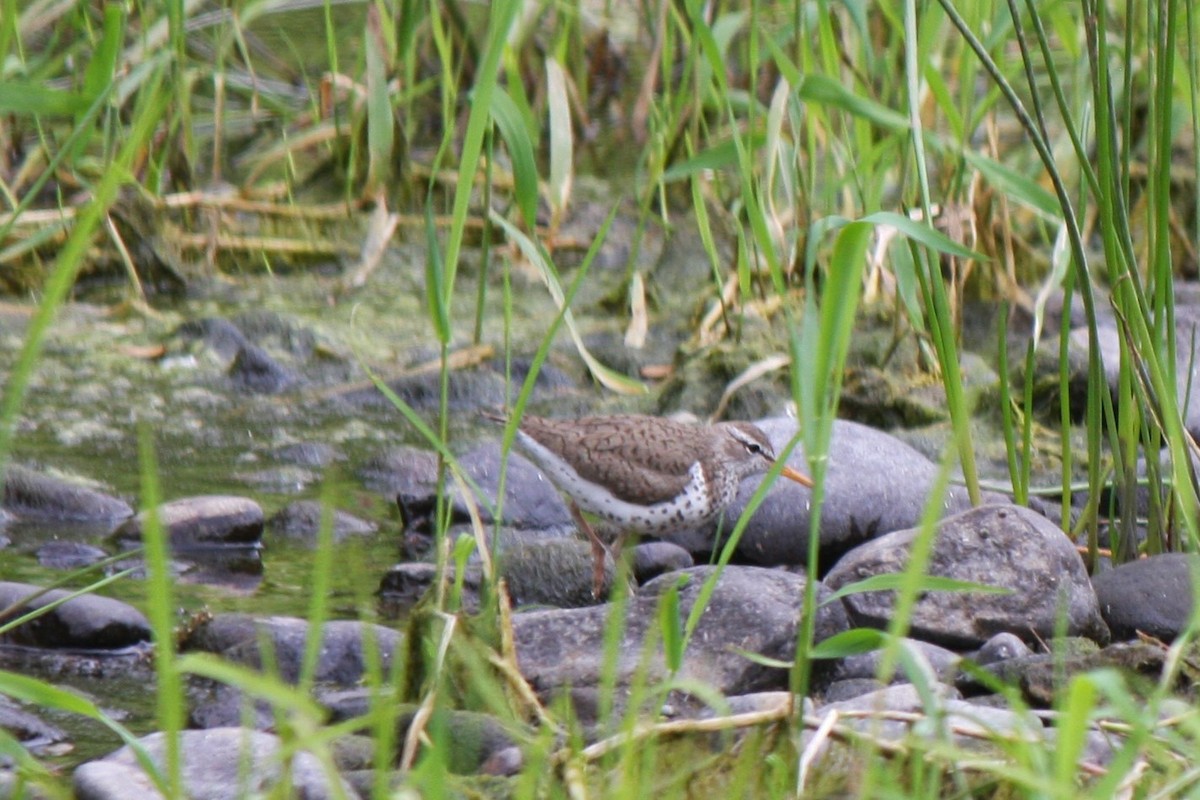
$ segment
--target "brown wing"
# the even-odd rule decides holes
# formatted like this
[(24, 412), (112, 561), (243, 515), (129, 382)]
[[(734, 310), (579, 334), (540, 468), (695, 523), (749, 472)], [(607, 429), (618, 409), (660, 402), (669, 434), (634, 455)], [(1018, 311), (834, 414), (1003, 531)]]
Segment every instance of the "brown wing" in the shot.
[(681, 492), (690, 479), (689, 469), (711, 446), (703, 428), (660, 418), (636, 415), (604, 416), (570, 420), (558, 420), (527, 416), (522, 419), (522, 430), (543, 445), (558, 454), (586, 480), (604, 485), (619, 499), (642, 506), (670, 500)]

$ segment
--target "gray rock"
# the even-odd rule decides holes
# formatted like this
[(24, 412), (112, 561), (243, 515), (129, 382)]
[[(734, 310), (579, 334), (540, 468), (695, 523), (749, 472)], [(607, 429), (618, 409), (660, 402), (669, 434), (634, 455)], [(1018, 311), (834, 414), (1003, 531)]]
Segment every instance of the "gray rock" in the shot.
[(1200, 562), (1195, 555), (1178, 553), (1156, 555), (1130, 562), (1095, 576), (1092, 581), (1099, 603), (1100, 610), (1115, 639), (1133, 639), (1140, 632), (1167, 642), (1173, 641), (1188, 625), (1192, 615), (1193, 601), (1193, 575), (1200, 566)]
[(1032, 651), (1021, 638), (1011, 633), (1003, 632), (991, 637), (980, 649), (974, 659), (976, 663), (982, 666), (1016, 658), (1020, 658), (1032, 655)]
[[(912, 639), (902, 639), (901, 645), (910, 664), (921, 673), (919, 677), (928, 682), (953, 680), (961, 658), (957, 653), (930, 643)], [(893, 663), (891, 674), (883, 677), (879, 673), (883, 656), (882, 649), (840, 658), (827, 673), (828, 679), (837, 681), (853, 679), (881, 679), (891, 682), (913, 682), (916, 676), (910, 674), (904, 660), (898, 659)]]
[[(574, 524), (566, 504), (559, 493), (531, 462), (514, 450), (508, 455), (504, 497), (501, 522), (512, 527), (538, 530), (573, 529)], [(469, 477), (474, 480), (479, 490), (475, 500), (485, 523), (494, 522), (502, 463), (500, 445), (496, 442), (488, 442), (461, 456), (460, 461)], [(456, 486), (451, 491), (455, 513), (467, 517), (467, 502)]]
[(9, 465), (4, 475), (3, 507), (18, 516), (27, 518), (81, 521), (118, 521), (132, 516), (133, 510), (127, 503), (104, 493), (16, 465)]
[(306, 441), (282, 446), (272, 452), (273, 457), (282, 462), (304, 467), (318, 468), (328, 466), (333, 463), (345, 461), (347, 457), (342, 451), (328, 443)]
[(848, 678), (833, 681), (819, 691), (818, 696), (823, 704), (836, 703), (855, 699), (886, 688), (887, 684), (872, 678)]
[[(787, 671), (760, 665), (735, 652), (735, 648), (789, 661), (793, 656), (804, 592), (805, 578), (785, 572), (752, 567), (727, 566), (717, 581), (715, 590), (690, 642), (678, 678), (701, 681), (728, 695), (787, 687)], [(604, 642), (611, 609), (608, 605), (588, 608), (531, 612), (514, 616), (513, 624), (518, 661), (523, 674), (537, 691), (547, 695), (569, 686), (576, 691), (597, 686), (605, 669)], [(646, 635), (658, 636), (660, 598), (670, 587), (679, 586), (681, 625), (685, 622), (706, 579), (714, 573), (715, 567), (701, 566), (665, 575), (648, 583), (629, 602), (615, 667), (618, 684), (627, 684), (640, 669), (646, 669), (649, 682), (664, 679), (668, 674), (660, 645), (654, 649), (648, 664), (643, 664)], [(817, 642), (847, 628), (846, 618), (838, 604), (820, 606), (816, 623)], [(828, 596), (823, 587), (817, 596)]]
[[(177, 550), (232, 545), (256, 545), (261, 539), (264, 523), (263, 511), (257, 503), (249, 499), (235, 496), (211, 495), (185, 498), (162, 504), (158, 510), (158, 521), (166, 532), (173, 549)], [(113, 538), (121, 542), (140, 542), (146, 519), (143, 513), (125, 523), (114, 533)]]
[(264, 349), (256, 345), (247, 343), (239, 351), (229, 369), (228, 375), (235, 389), (243, 392), (255, 394), (278, 394), (294, 387), (301, 382), (300, 375), (292, 369), (280, 363)]
[(902, 743), (911, 736), (926, 740), (947, 735), (956, 747), (1003, 757), (1005, 745), (991, 741), (990, 736), (1004, 740), (1019, 739), (1044, 748), (1044, 728), (1039, 718), (1031, 712), (1021, 713), (1006, 709), (981, 706), (959, 699), (953, 688), (940, 684), (935, 685), (932, 699), (938, 708), (928, 708), (925, 700), (911, 684), (898, 684), (850, 699), (826, 704), (811, 715), (806, 715), (806, 728), (800, 736), (800, 749), (813, 759), (812, 764), (819, 764), (831, 758), (839, 771), (853, 773), (861, 762), (863, 752), (857, 744), (848, 744), (833, 736), (814, 742), (814, 728), (832, 714), (838, 714), (837, 724), (846, 729), (866, 735), (879, 742)]
[[(508, 459), (502, 524), (513, 528), (567, 533), (574, 530), (574, 524), (565, 502), (551, 483), (543, 477), (534, 465), (517, 452), (511, 452)], [(405, 448), (395, 451), (379, 461), (371, 470), (377, 477), (376, 483), (395, 492), (406, 529), (426, 530), (431, 528), (437, 493), (437, 457), (435, 453)], [(477, 510), (485, 524), (494, 524), (502, 464), (500, 444), (490, 441), (475, 448), (458, 459), (478, 490), (470, 501), (453, 482), (447, 481), (454, 520), (469, 521), (471, 505)]]
[[(849, 421), (835, 421), (825, 485), (826, 499), (822, 514), (820, 538), (823, 563), (831, 563), (835, 556), (862, 542), (893, 531), (918, 525), (937, 476), (937, 466), (910, 446), (885, 433)], [(776, 481), (744, 531), (736, 554), (749, 562), (766, 565), (799, 565), (808, 559), (811, 490), (784, 479)], [(778, 450), (782, 450), (799, 429), (796, 420), (785, 418), (772, 418), (758, 423)], [(729, 532), (762, 481), (758, 476), (743, 481), (737, 498), (725, 512), (724, 529)], [(716, 522), (693, 537), (671, 537), (692, 552), (711, 552), (716, 535)], [(970, 507), (965, 490), (953, 486), (944, 500), (944, 512), (951, 513)], [(808, 472), (802, 446), (796, 446), (787, 462), (793, 467)]]
[(67, 740), (67, 735), (59, 728), (46, 722), (40, 717), (21, 708), (8, 698), (0, 698), (0, 728), (15, 738), (23, 747), (37, 755), (49, 754), (59, 745)]
[[(337, 775), (330, 776), (316, 757), (306, 752), (294, 753), (285, 763), (286, 751), (280, 739), (272, 734), (238, 728), (222, 728), (209, 730), (187, 730), (180, 733), (181, 768), (184, 792), (192, 800), (217, 800), (280, 793), (281, 781), (289, 781), (281, 794), (315, 800), (344, 796), (357, 799), (357, 793)], [(143, 771), (131, 747), (125, 746), (100, 760), (87, 763), (77, 768), (73, 777), (75, 796), (81, 800), (146, 800), (162, 797)], [(165, 734), (153, 733), (138, 741), (161, 771), (165, 762)]]
[[(261, 668), (260, 640), (265, 637), (272, 649), (272, 658), (280, 678), (291, 683), (298, 680), (310, 625), (307, 620), (287, 617), (257, 617), (245, 614), (221, 614), (192, 631), (181, 649), (218, 653), (235, 662)], [(398, 631), (384, 626), (355, 621), (326, 621), (322, 631), (322, 644), (314, 680), (342, 686), (354, 685), (364, 674), (364, 638), (369, 634), (372, 638), (386, 670), (403, 637)]]
[(632, 566), (635, 579), (640, 585), (660, 575), (694, 566), (694, 560), (688, 551), (674, 543), (662, 541), (648, 541), (636, 545), (632, 552)]
[[(452, 370), (449, 375), (447, 396), (448, 406), (452, 411), (469, 411), (504, 406), (506, 383), (503, 375), (485, 367)], [(388, 387), (411, 407), (419, 411), (431, 411), (439, 408), (441, 391), (440, 378), (437, 372), (424, 372), (387, 381)], [(335, 399), (340, 403), (352, 409), (392, 408), (390, 401), (374, 386), (340, 393)]]
[[(358, 471), (358, 476), (368, 488), (381, 494), (396, 496), (404, 525), (411, 525), (415, 518), (429, 515), (431, 511), (428, 505), (432, 496), (431, 487), (436, 489), (438, 457), (434, 451), (408, 446), (399, 446), (391, 449), (366, 461)], [(405, 512), (411, 505), (412, 511)]]
[[(1161, 681), (1168, 651), (1162, 645), (1145, 642), (1120, 642), (1100, 649), (1091, 640), (1069, 639), (1050, 642), (1056, 652), (1031, 654), (989, 664), (982, 668), (1002, 683), (1020, 690), (1027, 703), (1033, 706), (1050, 708), (1059, 700), (1068, 683), (1074, 676), (1097, 670), (1113, 670), (1122, 672), (1132, 692), (1150, 694), (1153, 686)], [(977, 692), (982, 683), (975, 673), (962, 673), (955, 683), (967, 693)], [(1190, 691), (1192, 678), (1183, 670), (1171, 676), (1175, 679), (1171, 688), (1181, 692)]]
[(53, 569), (66, 570), (74, 570), (89, 566), (107, 558), (109, 554), (101, 548), (80, 542), (61, 540), (45, 542), (37, 549), (37, 558), (40, 565)]
[[(66, 601), (40, 616), (9, 631), (4, 637), (7, 642), (26, 646), (46, 648), (118, 649), (149, 641), (151, 634), (149, 624), (140, 611), (123, 602), (93, 594), (86, 594)], [(3, 581), (0, 585), (0, 608), (11, 609), (3, 618), (6, 622), (59, 600), (71, 593), (65, 590), (48, 591), (31, 600), (26, 599), (42, 591), (41, 586)]]
[[(914, 637), (952, 647), (979, 647), (997, 633), (1010, 632), (1028, 641), (1052, 638), (1063, 620), (1069, 635), (1081, 635), (1106, 643), (1110, 635), (1100, 616), (1096, 597), (1081, 559), (1068, 538), (1048, 520), (1027, 509), (1010, 505), (982, 506), (942, 521), (938, 526), (927, 573), (1011, 590), (1006, 594), (934, 591), (921, 594), (913, 608), (910, 631)], [(906, 568), (911, 545), (918, 531), (911, 529), (892, 533), (862, 545), (846, 554), (827, 575), (826, 584), (834, 590), (876, 575), (900, 573)], [(891, 621), (895, 592), (875, 591), (848, 595), (842, 600), (855, 624), (883, 628)]]
[[(502, 548), (496, 562), (501, 575), (506, 581), (510, 598), (514, 606), (554, 606), (562, 609), (594, 605), (598, 602), (593, 595), (593, 554), (589, 544), (575, 539), (552, 538), (533, 541), (512, 542)], [(434, 584), (436, 573), (435, 565), (423, 562), (408, 562), (393, 566), (381, 579), (380, 592), (388, 603), (402, 609), (416, 602)], [(480, 567), (473, 564), (467, 566), (463, 576), (463, 606), (469, 610), (477, 609), (483, 578)], [(606, 559), (602, 596), (611, 589), (614, 573), (611, 559)], [(447, 580), (453, 583), (455, 579), (454, 569), (449, 567)]]
[[(274, 535), (310, 547), (317, 546), (322, 514), (321, 504), (317, 501), (301, 500), (288, 504), (268, 521), (267, 528)], [(377, 526), (340, 510), (334, 510), (332, 521), (332, 540), (339, 543), (352, 536), (364, 536), (372, 534), (377, 530)]]
[(197, 320), (190, 320), (180, 325), (175, 335), (183, 340), (201, 343), (227, 365), (232, 363), (234, 359), (248, 342), (241, 330), (233, 323), (227, 320), (218, 318), (205, 318)]

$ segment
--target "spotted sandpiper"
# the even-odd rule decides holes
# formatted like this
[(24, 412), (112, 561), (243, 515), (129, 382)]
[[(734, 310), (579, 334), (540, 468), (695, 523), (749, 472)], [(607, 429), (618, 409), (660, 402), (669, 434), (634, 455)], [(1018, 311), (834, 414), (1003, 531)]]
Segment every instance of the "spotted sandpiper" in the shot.
[[(594, 594), (599, 597), (603, 583), (605, 546), (581, 512), (587, 512), (614, 523), (627, 532), (663, 536), (692, 527), (715, 517), (735, 498), (740, 481), (747, 476), (765, 473), (776, 463), (775, 450), (763, 430), (748, 422), (727, 422), (710, 425), (696, 425), (643, 415), (621, 415), (560, 419), (523, 415), (517, 434), (517, 445), (569, 499), (572, 516), (591, 541), (595, 557)], [(810, 478), (785, 465), (779, 474), (811, 488)], [(505, 422), (504, 415), (485, 413), (492, 421)]]

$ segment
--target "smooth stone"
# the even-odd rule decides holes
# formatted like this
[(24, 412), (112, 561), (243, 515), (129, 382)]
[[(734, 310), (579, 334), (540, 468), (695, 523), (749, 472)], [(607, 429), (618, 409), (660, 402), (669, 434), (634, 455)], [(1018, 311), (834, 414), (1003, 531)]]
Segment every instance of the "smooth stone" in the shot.
[(296, 371), (282, 364), (263, 348), (253, 344), (246, 344), (239, 351), (229, 369), (228, 376), (234, 388), (239, 391), (251, 394), (278, 394), (293, 388), (301, 383), (301, 377)]
[[(501, 523), (512, 527), (535, 530), (574, 529), (574, 523), (567, 506), (557, 489), (529, 460), (516, 451), (509, 451)], [(499, 442), (486, 442), (460, 457), (460, 461), (469, 477), (474, 481), (479, 490), (474, 499), (485, 524), (498, 521), (495, 514), (503, 462)], [(450, 486), (454, 514), (469, 519), (468, 503), (457, 486)]]
[(873, 741), (902, 744), (914, 736), (923, 739), (940, 738), (940, 732), (949, 731), (952, 745), (974, 753), (989, 753), (1003, 757), (1002, 745), (993, 743), (993, 738), (1024, 741), (1035, 747), (1045, 747), (1045, 730), (1039, 718), (1031, 712), (1023, 713), (1004, 708), (981, 706), (959, 699), (955, 690), (942, 684), (935, 684), (933, 694), (938, 708), (928, 708), (921, 694), (910, 684), (898, 684), (847, 700), (827, 703), (806, 717), (806, 726), (800, 737), (799, 748), (810, 760), (810, 768), (815, 766), (818, 773), (826, 761), (844, 774), (866, 767), (859, 744), (830, 737), (814, 743), (815, 726), (832, 714), (836, 714), (840, 725), (869, 737)]
[[(560, 608), (574, 608), (594, 605), (598, 602), (593, 596), (593, 555), (589, 544), (575, 539), (553, 538), (536, 541), (516, 542), (504, 546), (496, 562), (501, 576), (505, 579), (510, 599), (515, 607), (528, 606), (552, 606)], [(398, 608), (410, 607), (435, 584), (436, 570), (435, 565), (425, 562), (408, 562), (395, 565), (382, 577), (379, 592), (391, 604)], [(483, 578), (480, 566), (472, 564), (466, 567), (463, 577), (462, 605), (469, 610), (477, 609)], [(611, 559), (606, 559), (602, 594), (611, 589), (614, 572)], [(453, 585), (455, 578), (454, 567), (447, 567), (447, 580)]]
[[(919, 525), (929, 496), (937, 481), (938, 466), (907, 444), (892, 436), (854, 422), (839, 420), (834, 423), (825, 483), (825, 501), (821, 520), (820, 543), (822, 566), (832, 564), (838, 554), (874, 537)], [(762, 565), (801, 565), (807, 563), (810, 531), (811, 490), (786, 479), (776, 480), (764, 501), (747, 524), (736, 550), (739, 559)], [(761, 475), (743, 480), (736, 499), (724, 512), (723, 529), (729, 532), (762, 482)], [(778, 450), (782, 450), (799, 430), (797, 420), (780, 417), (757, 422)], [(718, 521), (698, 531), (698, 536), (670, 538), (696, 554), (713, 551)], [(970, 507), (965, 489), (950, 487), (943, 504), (944, 513), (953, 513)], [(787, 464), (803, 472), (809, 472), (802, 445), (796, 445)]]
[(10, 463), (4, 475), (3, 507), (20, 517), (38, 519), (115, 522), (133, 516), (133, 510), (127, 503), (110, 495), (49, 475)]
[(1179, 553), (1157, 554), (1120, 565), (1095, 576), (1091, 581), (1100, 605), (1100, 610), (1115, 639), (1123, 640), (1136, 638), (1139, 632), (1170, 643), (1188, 626), (1193, 611), (1193, 573), (1200, 568), (1200, 560), (1195, 555)]
[(910, 675), (903, 660), (898, 657), (893, 663), (891, 674), (886, 676), (879, 675), (884, 653), (881, 649), (844, 657), (836, 661), (827, 672), (828, 680), (839, 681), (857, 679), (883, 680), (889, 682), (915, 682), (918, 678), (930, 682), (953, 680), (961, 660), (960, 655), (943, 647), (923, 641), (906, 638), (901, 640), (901, 646), (916, 669), (920, 671), (920, 675)]
[[(295, 542), (308, 547), (315, 547), (318, 543), (322, 512), (321, 502), (309, 500), (301, 500), (290, 503), (273, 516), (267, 523), (267, 529), (273, 536)], [(336, 543), (355, 536), (369, 536), (377, 531), (376, 525), (340, 510), (334, 510), (332, 517), (332, 540)]]
[(258, 470), (239, 471), (230, 477), (257, 492), (266, 492), (278, 494), (299, 494), (319, 481), (320, 477), (314, 470), (294, 465), (275, 465)]
[(57, 540), (44, 543), (38, 549), (36, 554), (39, 564), (49, 568), (68, 571), (80, 569), (101, 561), (110, 555), (101, 548), (80, 542)]
[[(1193, 335), (1197, 325), (1197, 308), (1176, 306), (1176, 401), (1183, 414), (1185, 427), (1193, 437), (1200, 436), (1200, 403), (1193, 388), (1190, 398), (1187, 393), (1190, 387), (1200, 386), (1200, 353), (1194, 348)], [(1121, 335), (1118, 323), (1107, 303), (1099, 302), (1097, 308), (1097, 341), (1104, 363), (1105, 377), (1111, 391), (1116, 392), (1119, 380)], [(1079, 409), (1079, 414), (1086, 407), (1087, 387), (1087, 355), (1090, 347), (1087, 327), (1070, 330), (1070, 388), (1073, 406)], [(1039, 371), (1049, 368), (1050, 355), (1044, 355), (1039, 361)], [(1057, 357), (1057, 341), (1047, 341), (1042, 348), (1054, 347), (1053, 356)], [(1058, 375), (1056, 366), (1051, 374)]]
[[(288, 682), (298, 681), (310, 625), (307, 620), (282, 616), (261, 617), (235, 613), (218, 615), (192, 631), (181, 645), (182, 650), (218, 653), (235, 662), (261, 668), (260, 640), (265, 637), (271, 645), (272, 658), (279, 677)], [(364, 640), (370, 634), (385, 670), (403, 639), (401, 632), (385, 626), (350, 620), (331, 620), (324, 623), (320, 653), (314, 676), (315, 681), (344, 686), (352, 685), (362, 678), (365, 669)]]
[[(525, 457), (514, 451), (508, 457), (502, 524), (519, 529), (565, 532), (574, 531), (574, 524), (566, 504), (557, 490)], [(437, 496), (437, 457), (435, 453), (404, 448), (394, 451), (373, 469), (376, 474), (392, 469), (392, 476), (381, 481), (386, 488), (393, 489), (407, 530), (426, 530), (432, 528)], [(502, 462), (500, 444), (488, 441), (459, 457), (459, 462), (479, 490), (469, 500), (451, 480), (447, 479), (447, 490), (451, 498), (453, 520), (470, 521), (472, 505), (486, 524), (494, 524)]]
[[(569, 686), (575, 690), (598, 686), (607, 669), (614, 669), (618, 686), (628, 684), (642, 669), (651, 684), (669, 676), (659, 642), (645, 664), (645, 636), (659, 636), (659, 608), (665, 591), (678, 587), (680, 625), (684, 624), (705, 582), (717, 568), (702, 566), (664, 575), (645, 585), (629, 601), (615, 664), (605, 666), (604, 643), (612, 611), (609, 605), (567, 610), (534, 611), (514, 616), (513, 627), (519, 668), (535, 690), (545, 697)], [(728, 565), (720, 576), (684, 656), (677, 678), (702, 682), (727, 695), (787, 687), (787, 670), (759, 665), (736, 652), (735, 648), (790, 662), (794, 655), (805, 585), (803, 577), (776, 570)], [(818, 609), (814, 638), (818, 642), (847, 628), (847, 619), (839, 604), (828, 604)], [(817, 598), (829, 596), (822, 586)]]
[[(321, 762), (309, 752), (286, 753), (284, 743), (273, 734), (233, 727), (207, 730), (186, 730), (180, 732), (179, 748), (183, 788), (189, 800), (217, 800), (279, 793), (283, 780), (288, 782), (283, 794), (314, 800), (339, 797), (358, 798), (357, 793), (339, 776), (332, 782)], [(87, 763), (76, 769), (73, 778), (75, 795), (78, 800), (137, 800), (161, 797), (141, 768), (132, 748), (128, 745), (99, 760)], [(154, 733), (137, 740), (160, 770), (164, 769), (166, 734)]]
[[(982, 668), (1002, 683), (1019, 689), (1028, 703), (1034, 707), (1050, 708), (1059, 700), (1073, 676), (1097, 670), (1114, 669), (1126, 675), (1131, 689), (1149, 694), (1160, 679), (1166, 661), (1167, 651), (1160, 646), (1141, 642), (1122, 642), (1100, 649), (1095, 646), (1068, 648), (1068, 652), (1055, 654), (1040, 653), (993, 663)], [(979, 680), (971, 674), (960, 674), (956, 684), (966, 693), (978, 692), (981, 687)], [(1183, 692), (1190, 689), (1192, 678), (1178, 674), (1175, 688)]]
[(219, 318), (205, 318), (197, 320), (190, 320), (183, 323), (176, 329), (175, 335), (183, 340), (200, 342), (228, 366), (249, 342), (239, 327), (228, 320)]
[(59, 728), (47, 722), (40, 717), (20, 707), (4, 696), (0, 701), (0, 727), (18, 741), (26, 749), (36, 755), (47, 755), (70, 748), (64, 744), (68, 738), (66, 733)]
[[(236, 496), (207, 495), (184, 498), (166, 503), (158, 508), (158, 522), (167, 533), (172, 547), (179, 550), (231, 545), (250, 546), (260, 543), (264, 524), (264, 516), (261, 507), (252, 500)], [(144, 511), (120, 527), (113, 535), (114, 540), (140, 542), (146, 517)]]
[[(149, 623), (141, 612), (127, 603), (94, 594), (85, 594), (66, 601), (44, 614), (9, 631), (3, 638), (7, 643), (44, 648), (119, 649), (149, 641), (151, 637)], [(5, 622), (64, 598), (72, 593), (65, 590), (51, 590), (27, 602), (27, 598), (42, 591), (41, 587), (25, 583), (0, 582), (0, 608), (11, 609), (4, 617)]]
[(871, 678), (846, 678), (833, 681), (819, 691), (818, 696), (822, 704), (837, 703), (861, 697), (883, 689), (888, 685), (878, 680)]
[(276, 460), (298, 466), (314, 468), (326, 467), (336, 462), (341, 462), (347, 459), (346, 455), (336, 447), (328, 443), (307, 441), (285, 445), (274, 450), (271, 454)]
[(981, 666), (1033, 655), (1032, 651), (1020, 637), (1008, 632), (1003, 632), (991, 637), (979, 650), (975, 656), (974, 661)]
[[(1105, 644), (1110, 635), (1099, 613), (1099, 607), (1082, 559), (1068, 538), (1048, 520), (1025, 508), (1013, 505), (988, 505), (942, 520), (937, 526), (927, 574), (1008, 589), (1006, 594), (936, 591), (923, 592), (914, 604), (910, 622), (911, 636), (953, 648), (977, 648), (997, 633), (1010, 632), (1028, 641), (1051, 639), (1063, 624), (1067, 635), (1085, 636)], [(859, 546), (842, 557), (826, 577), (827, 586), (835, 590), (874, 576), (904, 572), (917, 528), (891, 533)], [(842, 600), (855, 624), (886, 629), (894, 611), (895, 593), (889, 590), (849, 594)]]
[[(448, 379), (447, 403), (450, 410), (458, 412), (500, 407), (505, 404), (505, 380), (503, 375), (485, 367), (451, 370)], [(441, 391), (440, 376), (434, 371), (388, 380), (386, 386), (413, 409), (420, 411), (432, 411), (439, 408)], [(338, 394), (332, 399), (350, 409), (393, 408), (391, 401), (374, 386), (367, 388), (355, 389)]]
[(431, 502), (435, 500), (438, 465), (438, 456), (434, 451), (408, 446), (399, 446), (366, 460), (356, 472), (367, 488), (383, 495), (396, 496), (403, 524), (407, 527), (413, 525), (415, 520), (432, 514)]
[[(436, 731), (446, 737), (442, 743), (447, 760), (447, 767), (452, 774), (512, 774), (494, 771), (514, 762), (512, 750), (516, 749), (516, 764), (524, 760), (512, 733), (494, 716), (478, 712), (454, 709), (436, 711), (425, 724), (426, 733)], [(371, 689), (359, 688), (321, 695), (318, 699), (330, 713), (330, 723), (336, 724), (367, 715), (370, 711)], [(397, 711), (395, 743), (397, 758), (418, 710), (416, 705), (404, 704), (403, 709)]]
[(692, 555), (685, 549), (671, 542), (661, 541), (647, 541), (632, 547), (632, 565), (633, 575), (638, 584), (643, 584), (663, 574), (689, 568), (695, 565)]

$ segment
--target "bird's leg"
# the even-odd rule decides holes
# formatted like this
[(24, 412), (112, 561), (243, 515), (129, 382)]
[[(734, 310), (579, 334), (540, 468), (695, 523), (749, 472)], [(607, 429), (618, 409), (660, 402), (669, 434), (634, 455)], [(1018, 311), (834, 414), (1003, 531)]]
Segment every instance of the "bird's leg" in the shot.
[[(575, 502), (571, 501), (568, 506), (577, 525), (587, 536), (591, 543), (594, 562), (593, 569), (593, 596), (597, 601), (602, 597), (604, 585), (604, 566), (605, 556), (609, 553), (608, 549), (585, 518)], [(615, 566), (616, 562), (614, 557), (613, 561)]]

